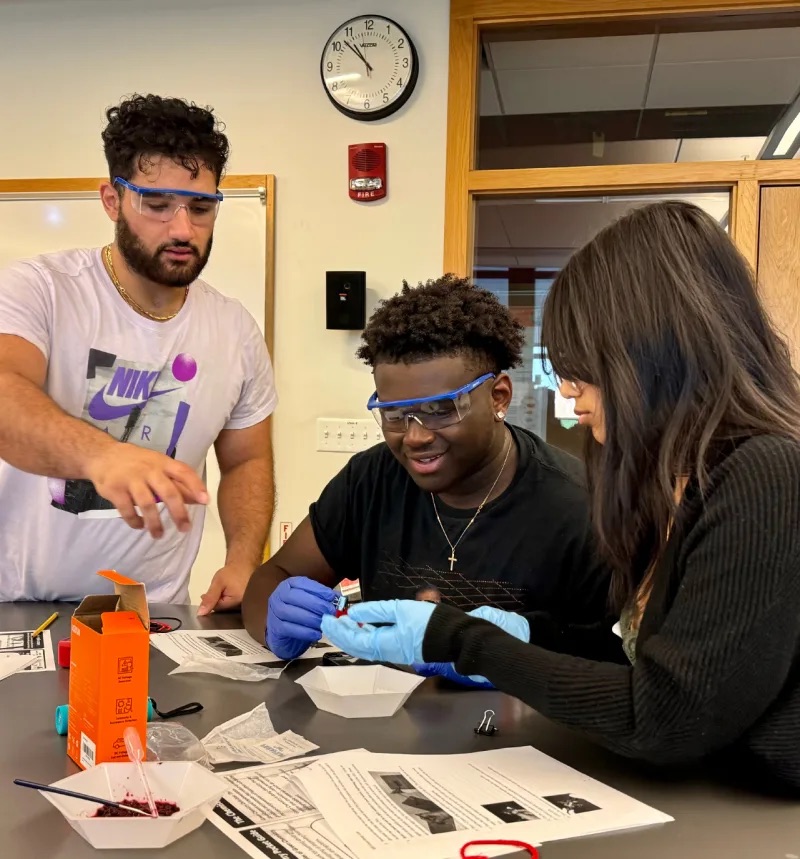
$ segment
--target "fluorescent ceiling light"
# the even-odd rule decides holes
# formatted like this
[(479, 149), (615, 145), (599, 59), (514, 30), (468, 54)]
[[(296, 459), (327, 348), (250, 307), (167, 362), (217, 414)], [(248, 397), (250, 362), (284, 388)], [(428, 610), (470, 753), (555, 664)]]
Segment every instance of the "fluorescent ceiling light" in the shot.
[(771, 131), (759, 155), (759, 159), (792, 159), (800, 149), (800, 95), (799, 95)]

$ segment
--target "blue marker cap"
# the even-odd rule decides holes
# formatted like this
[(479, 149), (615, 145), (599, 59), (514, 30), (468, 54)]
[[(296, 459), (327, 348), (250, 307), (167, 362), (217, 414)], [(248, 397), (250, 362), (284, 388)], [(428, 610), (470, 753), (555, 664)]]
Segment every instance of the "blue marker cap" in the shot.
[(61, 705), (56, 707), (55, 716), (55, 725), (57, 735), (65, 736), (68, 732), (68, 719), (69, 709), (68, 705)]

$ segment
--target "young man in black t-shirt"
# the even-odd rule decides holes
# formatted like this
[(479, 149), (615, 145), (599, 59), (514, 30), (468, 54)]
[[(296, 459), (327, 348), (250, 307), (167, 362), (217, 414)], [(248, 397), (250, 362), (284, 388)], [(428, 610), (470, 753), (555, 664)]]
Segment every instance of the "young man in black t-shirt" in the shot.
[(360, 579), (363, 600), (415, 598), (446, 602), (465, 610), (487, 605), (513, 612), (543, 610), (576, 623), (597, 621), (604, 616), (609, 576), (593, 552), (582, 464), (525, 430), (504, 423), (512, 395), (512, 381), (504, 371), (521, 364), (522, 328), (491, 293), (450, 275), (411, 289), (406, 283), (401, 293), (382, 303), (367, 324), (358, 356), (373, 368), (376, 390), (368, 406), (383, 428), (385, 443), (353, 456), (312, 505), (309, 514), (279, 551), (252, 575), (241, 607), (249, 633), (284, 658), (295, 658), (320, 636), (321, 616), (335, 611), (336, 595), (331, 589), (344, 578)]

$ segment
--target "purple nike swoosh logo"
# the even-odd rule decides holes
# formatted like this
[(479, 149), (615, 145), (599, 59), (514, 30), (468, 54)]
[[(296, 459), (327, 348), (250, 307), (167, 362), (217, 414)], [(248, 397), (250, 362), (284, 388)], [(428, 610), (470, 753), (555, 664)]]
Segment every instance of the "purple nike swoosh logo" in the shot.
[(133, 409), (138, 407), (142, 407), (151, 399), (179, 389), (175, 388), (152, 392), (145, 400), (134, 403), (116, 406), (108, 404), (104, 398), (106, 386), (103, 386), (94, 396), (90, 402), (87, 410), (90, 417), (94, 420), (103, 422), (117, 419), (123, 417), (129, 416)]

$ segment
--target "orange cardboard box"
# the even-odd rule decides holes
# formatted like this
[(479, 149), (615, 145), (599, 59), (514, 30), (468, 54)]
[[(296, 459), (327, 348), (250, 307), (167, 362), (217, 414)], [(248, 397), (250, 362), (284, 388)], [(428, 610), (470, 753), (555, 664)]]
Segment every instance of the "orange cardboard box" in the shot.
[(133, 725), (140, 734), (142, 746), (146, 748), (149, 659), (149, 614), (144, 585), (110, 570), (97, 573), (114, 583), (114, 594), (86, 596), (72, 616), (67, 754), (83, 770), (100, 763), (128, 760), (123, 737), (124, 728)]

